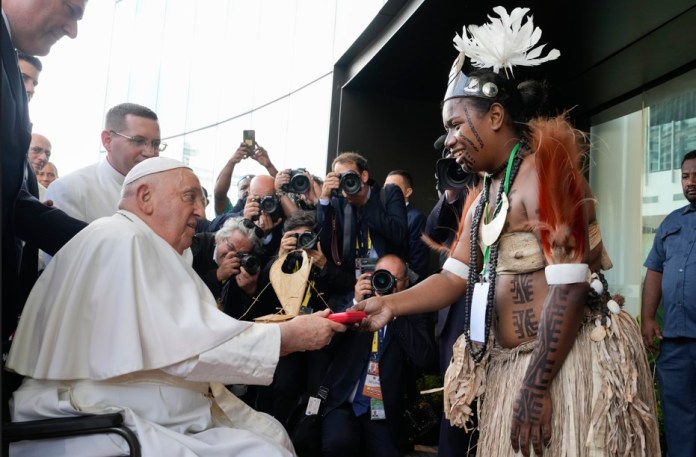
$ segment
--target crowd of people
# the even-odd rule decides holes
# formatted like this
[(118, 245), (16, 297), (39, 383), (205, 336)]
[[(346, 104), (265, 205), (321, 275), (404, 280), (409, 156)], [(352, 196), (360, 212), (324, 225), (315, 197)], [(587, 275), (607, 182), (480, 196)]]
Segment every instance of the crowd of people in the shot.
[[(536, 81), (515, 82), (511, 65), (537, 64), (560, 57), (556, 49), (543, 56), (535, 41), (521, 54), (487, 56), (472, 28), (454, 41), (458, 51), (441, 108), (446, 133), (435, 144), (465, 177), (456, 185), (440, 176), (440, 198), (427, 216), (409, 204), (415, 188), (412, 174), (396, 166), (382, 181), (371, 174), (367, 156), (352, 151), (338, 154), (323, 177), (300, 167), (278, 170), (264, 147), (254, 142), (242, 142), (219, 173), (213, 192), (214, 218), (207, 220), (208, 194), (189, 165), (164, 156), (158, 116), (152, 109), (130, 102), (109, 108), (101, 135), (105, 159), (58, 178), (48, 138), (31, 131), (27, 102), (33, 97), (42, 67), (39, 60), (62, 35), (74, 37), (87, 0), (3, 1), (2, 49), (3, 241), (2, 270), (3, 408), (13, 422), (119, 411), (137, 435), (144, 455), (403, 456), (411, 446), (404, 417), (417, 375), (439, 363), (446, 393), (437, 449), (440, 456), (660, 455), (660, 447), (653, 382), (645, 352), (662, 339), (658, 368), (669, 456), (695, 455), (694, 258), (696, 199), (696, 150), (684, 155), (681, 180), (688, 205), (668, 216), (655, 237), (643, 293), (642, 330), (622, 308), (623, 298), (610, 292), (602, 271), (611, 268), (595, 215), (593, 194), (580, 169), (586, 142), (565, 116), (543, 117), (548, 87)], [(103, 435), (15, 443), (11, 455), (122, 455), (127, 444)], [(496, 8), (501, 34), (517, 34), (528, 10)], [(237, 176), (234, 168), (243, 160), (255, 160), (267, 173)], [(364, 310), (366, 318), (353, 324), (335, 322), (331, 314)], [(296, 433), (304, 415), (321, 417), (314, 433)], [(661, 299), (666, 312), (663, 330), (654, 318)], [(230, 198), (231, 184), (237, 184), (236, 201)]]

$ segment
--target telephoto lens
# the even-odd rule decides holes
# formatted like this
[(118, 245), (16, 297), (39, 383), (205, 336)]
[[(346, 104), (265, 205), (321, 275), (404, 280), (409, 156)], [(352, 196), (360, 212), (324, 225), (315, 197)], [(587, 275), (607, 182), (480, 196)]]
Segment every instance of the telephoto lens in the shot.
[(309, 190), (310, 186), (310, 181), (305, 174), (307, 169), (301, 168), (297, 169), (290, 170), (290, 179), (289, 183), (282, 185), (281, 189), (286, 192), (301, 194), (305, 193)]
[(372, 287), (375, 293), (378, 293), (382, 295), (386, 295), (392, 293), (396, 285), (396, 279), (388, 270), (381, 269), (374, 272), (371, 277)]
[(240, 259), (240, 264), (250, 275), (254, 275), (258, 273), (260, 269), (260, 261), (255, 255), (247, 253), (239, 253), (238, 256)]
[(339, 177), (340, 180), (339, 185), (340, 190), (344, 192), (349, 195), (353, 195), (360, 192), (362, 183), (359, 174), (354, 171), (350, 170), (340, 174)]
[(439, 159), (436, 163), (436, 178), (438, 182), (438, 185), (441, 190), (456, 190), (475, 185), (476, 181), (476, 174), (466, 172), (454, 158), (445, 158), (443, 159)]

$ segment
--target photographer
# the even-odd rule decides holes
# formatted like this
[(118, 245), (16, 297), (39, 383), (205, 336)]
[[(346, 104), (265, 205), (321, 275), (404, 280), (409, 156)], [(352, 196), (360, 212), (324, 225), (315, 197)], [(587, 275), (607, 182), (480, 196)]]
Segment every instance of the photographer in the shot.
[[(271, 161), (266, 150), (257, 144), (251, 145), (242, 142), (238, 148), (228, 161), (219, 174), (214, 187), (214, 209), (217, 216), (233, 211), (233, 206), (227, 194), (230, 188), (232, 176), (236, 165), (246, 158), (250, 158), (256, 161), (266, 169), (270, 176), (274, 177), (278, 173)], [(246, 198), (241, 189), (240, 190), (239, 198)], [(238, 184), (239, 187), (243, 177)], [(239, 205), (234, 205), (235, 209)]]
[[(370, 177), (366, 159), (357, 153), (347, 152), (336, 157), (332, 164), (333, 171), (326, 176), (317, 209), (318, 224), (322, 227), (321, 236), (322, 246), (326, 255), (337, 265), (342, 267), (345, 271), (353, 271), (356, 278), (360, 275), (359, 265), (363, 258), (377, 258), (389, 253), (399, 254), (405, 257), (408, 249), (408, 229), (405, 202), (401, 189), (394, 185), (388, 185), (383, 188)], [(344, 301), (347, 306), (353, 297), (345, 297)]]
[(249, 189), (249, 194), (243, 212), (243, 218), (253, 221), (255, 226), (258, 227), (257, 234), (262, 240), (261, 254), (263, 266), (275, 254), (280, 246), (280, 241), (282, 237), (282, 224), (285, 218), (279, 197), (275, 194), (275, 181), (271, 176), (265, 175), (259, 175), (252, 178)]
[[(434, 356), (434, 344), (430, 330), (429, 320), (425, 313), (398, 318), (377, 332), (348, 332), (340, 338), (335, 338), (331, 346), (334, 350), (334, 364), (340, 364), (331, 368), (332, 379), (327, 380), (328, 394), (324, 409), (322, 440), (323, 455), (329, 457), (362, 455), (395, 457), (404, 455), (408, 438), (403, 421), (408, 370), (413, 366), (424, 367), (430, 364)], [(374, 294), (385, 295), (404, 290), (410, 286), (405, 262), (396, 255), (386, 255), (379, 259), (374, 273), (362, 273), (353, 290), (357, 301)]]
[(311, 174), (304, 168), (288, 169), (280, 171), (275, 177), (275, 188), (283, 209), (285, 216), (289, 217), (299, 210), (315, 210), (319, 202), (323, 181), (318, 177)]
[[(246, 228), (241, 217), (228, 219), (220, 230), (214, 233), (207, 232), (195, 234), (191, 248), (193, 255), (193, 268), (212, 292), (218, 303), (222, 303), (223, 289), (229, 282), (235, 282), (234, 288), (239, 290), (241, 295), (252, 296), (255, 292), (261, 265), (258, 253), (261, 243), (259, 238), (255, 234), (253, 229)], [(237, 316), (225, 311), (228, 315)]]
[[(285, 275), (292, 275), (301, 265), (302, 260), (301, 251), (305, 251), (312, 264), (299, 314), (306, 314), (332, 307), (332, 296), (340, 296), (353, 289), (355, 279), (351, 272), (347, 274), (326, 259), (323, 253), (315, 230), (316, 220), (313, 212), (297, 211), (284, 222), (284, 232), (276, 258), (285, 258), (282, 270)], [(280, 360), (274, 377), (274, 383), (259, 396), (258, 406), (260, 410), (267, 412), (286, 425), (293, 408), (303, 394), (315, 394), (331, 360), (326, 348), (319, 351), (292, 354)], [(280, 308), (285, 299), (272, 288), (268, 288), (261, 295), (260, 300), (264, 309), (274, 311)], [(264, 269), (263, 280), (269, 279), (271, 267), (274, 262), (270, 260)], [(265, 288), (265, 284), (260, 284), (259, 289)]]

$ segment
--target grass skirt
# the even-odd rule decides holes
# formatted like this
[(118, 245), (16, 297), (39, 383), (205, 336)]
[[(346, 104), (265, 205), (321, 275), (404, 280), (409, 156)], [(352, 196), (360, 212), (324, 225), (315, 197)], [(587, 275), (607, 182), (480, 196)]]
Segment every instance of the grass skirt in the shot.
[[(551, 385), (553, 408), (552, 419), (552, 441), (543, 454), (555, 457), (636, 456), (654, 457), (660, 455), (659, 438), (653, 382), (637, 325), (630, 315), (622, 311), (618, 314), (611, 314), (611, 325), (605, 328), (607, 337), (595, 342), (589, 336), (595, 327), (594, 318), (588, 320), (582, 327), (572, 349)], [(478, 456), (493, 457), (516, 456), (509, 441), (514, 400), (524, 379), (536, 341), (529, 342), (512, 349), (493, 347), (479, 364), (473, 364), (463, 336), (455, 342), (453, 356), (445, 377), (445, 414), (453, 425), (468, 429), (473, 412), (470, 406), (475, 397), (479, 399), (479, 427)]]

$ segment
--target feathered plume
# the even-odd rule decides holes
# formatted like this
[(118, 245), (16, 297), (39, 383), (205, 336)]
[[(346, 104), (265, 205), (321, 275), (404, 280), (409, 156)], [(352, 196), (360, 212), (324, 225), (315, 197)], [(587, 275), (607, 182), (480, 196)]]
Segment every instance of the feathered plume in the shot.
[(515, 8), (509, 16), (504, 6), (497, 6), (492, 10), (498, 14), (499, 18), (488, 17), (491, 22), (480, 26), (472, 25), (463, 28), (463, 33), (461, 38), (457, 33), (453, 39), (456, 49), (470, 58), (474, 66), (482, 68), (492, 68), (495, 73), (499, 72), (500, 68), (504, 68), (507, 75), (508, 68), (511, 73), (514, 65), (527, 66), (535, 66), (547, 61), (554, 60), (560, 56), (560, 51), (553, 49), (544, 57), (540, 57), (545, 44), (535, 47), (541, 37), (542, 32), (539, 27), (534, 28), (532, 16), (527, 17), (526, 23), (522, 23), (529, 8)]
[(579, 164), (583, 153), (577, 142), (578, 131), (572, 127), (563, 115), (547, 120), (536, 119), (530, 122), (531, 132), (531, 144), (536, 156), (535, 160), (538, 177), (540, 235), (544, 254), (549, 264), (583, 262), (588, 243), (585, 209), (586, 198), (586, 183)]

